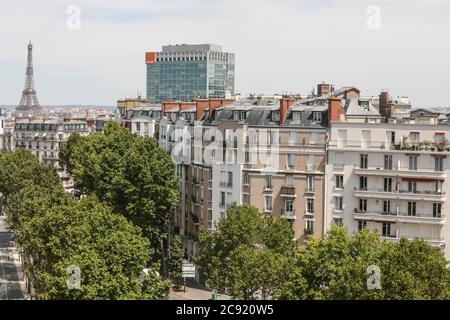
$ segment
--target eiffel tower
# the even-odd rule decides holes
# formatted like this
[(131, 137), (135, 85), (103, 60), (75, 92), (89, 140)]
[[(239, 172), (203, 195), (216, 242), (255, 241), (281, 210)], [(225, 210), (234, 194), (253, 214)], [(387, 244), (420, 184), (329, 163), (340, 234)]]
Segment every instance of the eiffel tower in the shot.
[(27, 65), (26, 72), (26, 78), (21, 100), (19, 104), (16, 108), (16, 111), (21, 111), (29, 113), (34, 113), (42, 111), (42, 107), (40, 107), (38, 99), (36, 95), (36, 91), (34, 82), (33, 71), (33, 66), (32, 53), (33, 47), (30, 40), (28, 47)]

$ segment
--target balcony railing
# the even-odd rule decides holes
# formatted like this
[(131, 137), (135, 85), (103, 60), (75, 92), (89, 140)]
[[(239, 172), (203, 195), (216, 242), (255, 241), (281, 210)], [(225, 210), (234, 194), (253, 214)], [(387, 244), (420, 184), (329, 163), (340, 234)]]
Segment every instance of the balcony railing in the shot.
[(285, 185), (287, 186), (282, 186), (280, 190), (280, 195), (283, 196), (290, 197), (294, 197), (296, 194), (296, 187), (294, 186), (289, 186)]
[(354, 148), (386, 150), (409, 151), (432, 152), (450, 152), (450, 145), (444, 143), (434, 142), (428, 142), (424, 141), (420, 142), (413, 141), (413, 142), (407, 140), (403, 143), (393, 143), (385, 141), (372, 141), (350, 140), (330, 140), (328, 146), (334, 148)]
[(296, 219), (296, 210), (291, 210), (281, 209), (281, 216), (288, 219)]
[(399, 212), (371, 211), (366, 211), (355, 208), (354, 211), (356, 214), (375, 215), (379, 216), (400, 217), (422, 218), (425, 218), (444, 219), (445, 217), (444, 213), (433, 215), (435, 214), (429, 213), (418, 213), (416, 212), (415, 214), (403, 212)]
[(360, 192), (365, 192), (369, 193), (372, 192), (378, 193), (395, 194), (416, 195), (429, 195), (434, 196), (432, 195), (441, 196), (445, 196), (446, 192), (441, 191), (421, 190), (409, 191), (411, 190), (398, 190), (392, 189), (392, 191), (387, 191), (383, 189), (377, 189), (371, 188), (373, 189), (363, 188), (359, 188), (355, 187), (353, 191)]

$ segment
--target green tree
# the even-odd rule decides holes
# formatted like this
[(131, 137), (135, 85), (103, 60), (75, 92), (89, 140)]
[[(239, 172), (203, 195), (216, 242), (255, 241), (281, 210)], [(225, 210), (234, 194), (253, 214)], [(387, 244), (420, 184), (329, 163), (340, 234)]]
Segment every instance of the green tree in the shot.
[(182, 274), (182, 269), (184, 252), (180, 235), (175, 235), (172, 239), (169, 252), (169, 275), (171, 279), (176, 279), (178, 285), (178, 281)]
[[(275, 297), (279, 299), (306, 300), (317, 299), (350, 300), (389, 299), (395, 300), (408, 299), (448, 299), (450, 290), (450, 273), (446, 266), (447, 263), (442, 253), (422, 240), (409, 241), (403, 238), (398, 244), (381, 240), (378, 232), (363, 230), (349, 238), (346, 228), (334, 226), (324, 237), (309, 240), (306, 247), (299, 249), (296, 253), (292, 271), (283, 286), (276, 292)], [(368, 280), (373, 279), (367, 271), (374, 267), (379, 268), (379, 288), (368, 286)]]
[[(261, 214), (256, 208), (248, 206), (238, 206), (234, 205), (227, 209), (227, 218), (219, 220), (214, 233), (203, 229), (200, 233), (196, 261), (206, 282), (215, 289), (232, 293), (234, 298), (254, 299), (271, 296), (277, 286), (283, 283), (286, 273), (282, 268), (287, 267), (297, 244), (293, 240), (293, 235), (290, 223), (285, 219)], [(262, 261), (273, 267), (273, 269), (263, 267)]]
[(131, 221), (142, 229), (144, 234), (151, 242), (153, 247), (159, 247), (162, 238), (167, 238), (166, 222), (176, 205), (178, 198), (178, 182), (173, 161), (163, 150), (158, 147), (155, 139), (139, 137), (133, 134), (115, 122), (108, 122), (103, 133), (94, 134), (88, 137), (73, 137), (63, 148), (63, 162), (74, 178), (76, 189), (83, 194), (92, 194), (111, 205), (114, 211), (124, 215)]
[[(120, 215), (114, 214), (108, 206), (99, 202), (96, 198), (87, 197), (80, 201), (72, 200), (67, 204), (54, 206), (43, 215), (34, 217), (30, 222), (33, 226), (32, 238), (23, 246), (30, 255), (32, 281), (41, 299), (144, 299), (148, 297), (163, 299), (167, 297), (168, 292), (160, 289), (168, 287), (167, 283), (157, 278), (152, 279), (153, 286), (142, 286), (139, 277), (141, 271), (147, 267), (148, 258), (151, 254), (148, 240), (142, 237), (140, 228), (133, 225)], [(81, 283), (79, 290), (70, 289), (67, 285), (68, 274), (67, 269), (70, 265), (80, 269)], [(150, 267), (151, 272), (157, 272), (154, 268)]]

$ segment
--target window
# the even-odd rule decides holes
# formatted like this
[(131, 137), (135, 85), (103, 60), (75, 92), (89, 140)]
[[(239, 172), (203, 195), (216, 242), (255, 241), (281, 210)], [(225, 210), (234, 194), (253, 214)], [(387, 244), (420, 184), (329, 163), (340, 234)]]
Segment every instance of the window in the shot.
[(408, 184), (408, 192), (411, 193), (417, 193), (417, 182), (413, 181), (409, 181)]
[(385, 237), (392, 237), (391, 232), (391, 224), (389, 223), (383, 223), (382, 228), (382, 236)]
[(292, 112), (292, 122), (297, 123), (301, 122), (300, 121), (300, 112)]
[(211, 202), (212, 200), (212, 190), (208, 190), (208, 201)]
[(384, 192), (392, 192), (392, 178), (384, 178)]
[(409, 135), (411, 143), (412, 146), (416, 146), (419, 145), (420, 141), (420, 133), (418, 132), (410, 132), (410, 135)]
[(310, 144), (313, 145), (317, 145), (318, 143), (318, 133), (316, 132), (311, 132), (310, 140)]
[(265, 196), (265, 211), (267, 212), (271, 212), (273, 209), (273, 202), (272, 204), (273, 199), (272, 196)]
[(293, 131), (292, 131), (290, 132), (289, 133), (289, 144), (292, 145), (296, 144), (297, 132)]
[(209, 171), (209, 180), (212, 180), (213, 176), (213, 172), (212, 167)]
[(315, 177), (313, 176), (307, 176), (307, 191), (312, 192), (314, 191)]
[(314, 212), (314, 199), (310, 198), (307, 198), (307, 204), (306, 213), (309, 214), (313, 214)]
[(248, 163), (246, 164), (250, 163), (250, 153), (249, 151), (245, 151), (245, 163)]
[(416, 202), (408, 202), (408, 216), (416, 216)]
[(287, 174), (285, 177), (286, 180), (285, 181), (287, 186), (293, 186), (294, 184), (294, 176), (291, 174)]
[(243, 203), (249, 205), (250, 203), (250, 198), (249, 194), (243, 194)]
[(313, 112), (313, 123), (321, 123), (322, 121), (322, 112)]
[(225, 206), (226, 201), (226, 197), (225, 192), (220, 192), (221, 197), (220, 198), (220, 206), (223, 207)]
[(383, 201), (383, 213), (386, 214), (390, 214), (391, 212), (391, 201), (385, 201), (387, 200)]
[(368, 178), (364, 176), (360, 177), (360, 190), (363, 191), (367, 191), (367, 184)]
[(367, 228), (367, 222), (365, 221), (358, 221), (358, 231), (360, 231), (366, 228)]
[(335, 178), (335, 188), (338, 189), (342, 189), (344, 188), (343, 179), (344, 178), (343, 175), (336, 175)]
[(312, 220), (305, 220), (305, 230), (306, 230), (311, 233), (314, 231), (314, 221)]
[(248, 185), (250, 182), (249, 174), (246, 172), (244, 172), (243, 177), (243, 184), (244, 184)]
[(435, 171), (440, 172), (444, 171), (443, 161), (443, 157), (435, 157)]
[(316, 160), (315, 155), (312, 154), (308, 154), (307, 157), (307, 170), (310, 171), (315, 171), (316, 169)]
[(341, 197), (336, 197), (335, 200), (335, 210), (339, 211), (343, 211), (343, 198)]
[(445, 140), (445, 133), (436, 132), (434, 138), (435, 145), (436, 144), (440, 144), (444, 142)]
[(208, 209), (208, 222), (212, 222), (212, 210), (210, 209)]
[(341, 218), (334, 218), (333, 221), (336, 226), (341, 227), (343, 226), (343, 219)]
[(442, 216), (442, 204), (440, 203), (433, 203), (433, 217), (436, 218), (441, 218)]
[(228, 187), (232, 187), (233, 185), (233, 173), (229, 171), (228, 174)]
[(391, 145), (395, 145), (395, 131), (387, 131), (386, 133), (386, 137), (389, 144)]
[(367, 199), (360, 199), (359, 202), (359, 212), (365, 213), (366, 211), (367, 213)]
[(267, 189), (271, 189), (273, 188), (272, 183), (272, 176), (270, 175), (266, 175), (265, 178), (265, 188)]
[(292, 198), (286, 198), (285, 203), (285, 209), (286, 213), (293, 213), (294, 211), (294, 207), (293, 202), (294, 204), (294, 199)]
[(280, 121), (280, 113), (277, 109), (277, 111), (273, 111), (272, 116), (272, 120), (275, 122)]
[(287, 167), (289, 168), (293, 168), (294, 166), (294, 155), (292, 153), (288, 153), (287, 156)]
[(368, 167), (368, 155), (366, 154), (361, 154), (360, 157), (360, 168), (363, 169), (367, 169)]
[(417, 171), (417, 169), (418, 157), (416, 156), (409, 156), (409, 170)]
[(384, 169), (387, 170), (393, 170), (393, 160), (392, 155), (385, 155), (384, 158)]

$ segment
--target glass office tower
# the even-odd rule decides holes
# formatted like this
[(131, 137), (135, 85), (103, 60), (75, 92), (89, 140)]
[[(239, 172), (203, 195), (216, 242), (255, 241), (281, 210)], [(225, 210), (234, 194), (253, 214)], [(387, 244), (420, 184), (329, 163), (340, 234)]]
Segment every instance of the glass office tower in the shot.
[(151, 103), (158, 103), (164, 101), (191, 101), (195, 98), (223, 98), (234, 94), (235, 62), (234, 54), (223, 52), (222, 47), (213, 44), (191, 45), (184, 45), (164, 46), (161, 52), (146, 52), (147, 79), (147, 97)]

